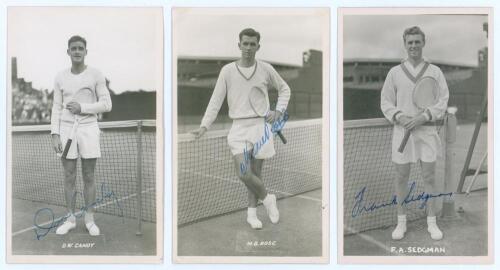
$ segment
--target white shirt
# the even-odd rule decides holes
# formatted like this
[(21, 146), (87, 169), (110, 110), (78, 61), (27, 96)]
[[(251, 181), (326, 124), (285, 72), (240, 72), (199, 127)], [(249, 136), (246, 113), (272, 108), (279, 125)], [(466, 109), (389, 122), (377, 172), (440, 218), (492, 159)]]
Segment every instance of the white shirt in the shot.
[[(400, 65), (393, 67), (388, 73), (381, 92), (381, 109), (384, 115), (389, 121), (393, 122), (394, 115), (398, 112), (401, 112), (405, 115), (413, 117), (421, 113), (421, 110), (414, 105), (412, 95), (417, 77), (424, 67), (427, 62), (423, 61), (415, 67), (408, 61), (406, 60), (402, 63), (414, 78), (410, 78), (408, 76)], [(429, 63), (427, 68), (421, 75), (421, 77), (428, 76), (435, 78), (437, 80), (439, 87), (438, 101), (435, 105), (428, 108), (431, 115), (431, 119), (435, 120), (443, 117), (446, 110), (449, 97), (449, 90), (444, 76), (441, 70), (436, 66)]]
[(81, 103), (81, 114), (91, 114), (81, 124), (97, 122), (97, 113), (108, 112), (112, 109), (112, 104), (109, 91), (106, 86), (105, 78), (101, 72), (91, 67), (87, 66), (85, 70), (79, 74), (75, 74), (71, 73), (71, 68), (66, 69), (57, 74), (54, 85), (53, 103), (51, 119), (51, 134), (59, 134), (61, 122), (74, 123), (74, 116), (70, 111), (65, 108), (66, 104), (72, 101), (73, 95), (80, 89), (87, 87), (94, 91), (96, 98), (96, 102), (94, 103), (85, 104)]
[(208, 129), (215, 120), (225, 98), (227, 96), (229, 111), (229, 117), (232, 119), (259, 117), (252, 109), (249, 102), (249, 94), (252, 87), (257, 86), (265, 90), (268, 99), (268, 90), (274, 88), (278, 90), (278, 99), (275, 110), (283, 112), (286, 110), (291, 93), (289, 86), (286, 83), (271, 65), (260, 60), (256, 60), (256, 67), (255, 72), (248, 77), (239, 70), (235, 61), (224, 66), (221, 70), (213, 93), (200, 126)]
[[(423, 112), (413, 104), (413, 90), (416, 82), (420, 77), (429, 76), (435, 78), (439, 84), (438, 102), (427, 109), (431, 115), (431, 122), (443, 117), (446, 111), (449, 97), (449, 92), (444, 75), (438, 67), (427, 62), (422, 62), (414, 68), (409, 61), (405, 60), (402, 64), (391, 68), (384, 83), (381, 93), (381, 109), (384, 115), (389, 121), (394, 122), (394, 117), (396, 113), (401, 112), (401, 115), (412, 117), (419, 115)], [(435, 127), (431, 126), (420, 126), (413, 130), (403, 153), (397, 151), (405, 133), (404, 127), (398, 124), (394, 125), (392, 143), (392, 161), (399, 164), (403, 164), (420, 160), (431, 162), (435, 161), (435, 156), (440, 153), (441, 143)]]
[(246, 78), (250, 78), (256, 70), (256, 65), (257, 67), (256, 61), (252, 66), (248, 67), (243, 67), (238, 65), (237, 67)]

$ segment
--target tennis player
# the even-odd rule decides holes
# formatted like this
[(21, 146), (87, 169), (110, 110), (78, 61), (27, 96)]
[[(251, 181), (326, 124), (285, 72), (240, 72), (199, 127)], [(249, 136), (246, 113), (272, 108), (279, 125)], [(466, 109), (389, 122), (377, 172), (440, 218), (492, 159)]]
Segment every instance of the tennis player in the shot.
[[(290, 88), (271, 65), (265, 62), (255, 59), (255, 55), (260, 48), (260, 33), (248, 27), (240, 32), (238, 46), (241, 52), (241, 59), (224, 66), (221, 70), (213, 93), (201, 123), (200, 128), (192, 132), (199, 138), (207, 131), (215, 120), (225, 98), (227, 96), (229, 111), (229, 116), (233, 121), (227, 140), (234, 159), (235, 168), (239, 178), (246, 186), (248, 190), (248, 204), (247, 221), (253, 229), (262, 229), (262, 224), (257, 215), (257, 208), (258, 200), (262, 201), (272, 223), (279, 223), (279, 214), (275, 195), (268, 193), (262, 180), (262, 170), (264, 159), (271, 158), (275, 153), (270, 124), (280, 119), (284, 114), (290, 98)], [(278, 90), (278, 98), (275, 111), (270, 111), (265, 118), (259, 117), (252, 109), (249, 102), (249, 92), (254, 85), (260, 87), (266, 91), (273, 88)]]
[[(391, 237), (396, 240), (402, 239), (406, 231), (406, 214), (404, 202), (409, 192), (409, 179), (411, 163), (419, 162), (422, 171), (425, 193), (430, 194), (437, 194), (435, 179), (435, 167), (437, 156), (442, 146), (434, 123), (437, 119), (443, 118), (447, 107), (449, 92), (445, 78), (441, 70), (422, 57), (423, 49), (426, 43), (425, 35), (419, 27), (415, 26), (405, 30), (403, 36), (404, 45), (408, 56), (401, 64), (392, 68), (387, 76), (381, 92), (381, 109), (386, 118), (394, 124), (392, 143), (392, 160), (395, 166), (396, 175), (395, 186), (398, 203), (397, 209), (398, 217), (398, 223)], [(429, 76), (436, 79), (439, 86), (437, 103), (421, 112), (412, 102), (412, 93), (416, 81), (423, 76)], [(443, 234), (436, 222), (436, 199), (430, 199), (426, 203), (428, 232), (433, 240), (442, 240)], [(405, 129), (412, 130), (411, 135), (403, 152), (399, 153), (398, 148), (404, 136)]]
[[(66, 221), (56, 229), (56, 234), (63, 235), (76, 227), (75, 207), (77, 194), (76, 189), (76, 174), (77, 158), (81, 157), (82, 176), (84, 183), (84, 200), (87, 207), (84, 218), (85, 225), (90, 235), (95, 236), (99, 235), (100, 231), (94, 220), (94, 214), (95, 210), (92, 206), (96, 200), (96, 187), (94, 173), (97, 158), (101, 157), (100, 148), (100, 132), (97, 122), (97, 114), (110, 111), (112, 107), (110, 94), (106, 86), (105, 78), (101, 72), (85, 64), (85, 58), (87, 54), (87, 44), (85, 39), (79, 36), (73, 36), (68, 41), (68, 47), (67, 51), (72, 63), (72, 67), (58, 73), (55, 79), (51, 120), (52, 143), (55, 151), (61, 158), (64, 171), (64, 190), (68, 213)], [(73, 94), (86, 86), (95, 92), (96, 102), (91, 104), (82, 104), (72, 101)], [(62, 157), (63, 148), (71, 132), (76, 115), (88, 115), (89, 117), (82, 118), (66, 158)]]

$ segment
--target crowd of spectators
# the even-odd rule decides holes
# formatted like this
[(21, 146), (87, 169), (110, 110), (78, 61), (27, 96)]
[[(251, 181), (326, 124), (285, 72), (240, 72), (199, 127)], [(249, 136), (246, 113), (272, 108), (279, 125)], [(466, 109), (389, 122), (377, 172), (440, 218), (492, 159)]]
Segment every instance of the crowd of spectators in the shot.
[(12, 118), (13, 124), (45, 124), (50, 123), (50, 117), (52, 105), (52, 99), (49, 95), (48, 90), (41, 91), (34, 89), (21, 90), (15, 89), (12, 96)]
[[(31, 85), (31, 82), (25, 82), (23, 78), (19, 79), (15, 78), (12, 82), (13, 87), (12, 94), (12, 125), (50, 124), (52, 105), (52, 94), (47, 89), (43, 90), (34, 89)], [(110, 92), (111, 96), (116, 96), (113, 90), (109, 88), (110, 81), (106, 77), (106, 86)], [(98, 119), (103, 120), (103, 114), (98, 114)]]

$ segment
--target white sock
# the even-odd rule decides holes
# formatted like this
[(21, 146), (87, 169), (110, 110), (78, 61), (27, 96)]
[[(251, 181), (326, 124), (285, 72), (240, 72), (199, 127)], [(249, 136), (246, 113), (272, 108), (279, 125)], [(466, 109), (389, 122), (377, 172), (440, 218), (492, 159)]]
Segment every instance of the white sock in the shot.
[(255, 207), (248, 207), (247, 212), (247, 216), (250, 217), (257, 217), (257, 208)]
[(59, 235), (64, 235), (68, 233), (68, 232), (76, 227), (76, 217), (71, 213), (66, 219), (64, 223), (56, 229), (56, 234)]
[(74, 214), (72, 212), (67, 219), (67, 221), (69, 221), (73, 223), (77, 222), (76, 221), (76, 218)]
[(428, 231), (430, 234), (432, 239), (435, 240), (440, 240), (443, 238), (443, 234), (437, 225), (436, 218), (436, 216), (428, 216), (427, 219)]
[(87, 223), (94, 222), (94, 213), (92, 212), (85, 212), (84, 220), (86, 224)]
[(263, 198), (262, 202), (264, 205), (268, 205), (272, 203), (273, 201), (273, 196), (275, 195), (268, 193), (264, 199)]
[(404, 236), (404, 235), (407, 229), (406, 226), (406, 215), (398, 215), (398, 220), (397, 225), (393, 232), (392, 233), (392, 239), (395, 240), (399, 240), (405, 237)]
[(85, 212), (85, 216), (84, 219), (86, 227), (89, 232), (90, 235), (93, 236), (98, 236), (100, 233), (100, 231), (97, 225), (95, 224), (94, 219), (94, 213), (92, 212)]
[(262, 227), (262, 222), (258, 219), (257, 214), (257, 208), (253, 208), (249, 207), (247, 213), (247, 221), (253, 229), (261, 229)]

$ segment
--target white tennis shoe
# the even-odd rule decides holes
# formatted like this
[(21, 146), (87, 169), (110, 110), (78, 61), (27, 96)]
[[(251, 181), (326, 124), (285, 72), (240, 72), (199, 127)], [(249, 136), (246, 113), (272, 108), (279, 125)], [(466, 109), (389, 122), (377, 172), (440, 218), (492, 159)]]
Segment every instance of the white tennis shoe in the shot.
[(392, 239), (395, 240), (400, 240), (404, 238), (405, 233), (407, 229), (406, 224), (406, 215), (398, 215), (398, 220), (397, 225), (393, 232), (392, 233)]
[(443, 234), (442, 232), (437, 225), (436, 220), (436, 216), (430, 217), (429, 215), (427, 218), (428, 229), (427, 229), (430, 234), (432, 239), (435, 240), (440, 240), (443, 238)]
[(264, 200), (263, 199), (263, 203), (267, 211), (269, 217), (272, 223), (276, 224), (279, 220), (279, 212), (277, 206), (276, 200), (276, 196), (273, 194), (268, 194)]
[(93, 236), (98, 236), (100, 233), (99, 227), (95, 224), (94, 219), (94, 213), (92, 212), (86, 212), (85, 215), (84, 220), (86, 227), (89, 232), (90, 235)]
[(85, 224), (87, 229), (88, 230), (90, 235), (92, 236), (96, 236), (100, 235), (100, 231), (97, 225), (93, 222), (90, 222)]
[(247, 216), (247, 221), (250, 225), (252, 229), (262, 229), (262, 223), (258, 218), (256, 212), (257, 208), (253, 208), (249, 207), (248, 209)]
[(74, 221), (66, 220), (63, 224), (56, 229), (56, 234), (59, 235), (64, 235), (68, 233), (71, 230), (75, 228), (76, 228), (76, 221)]

